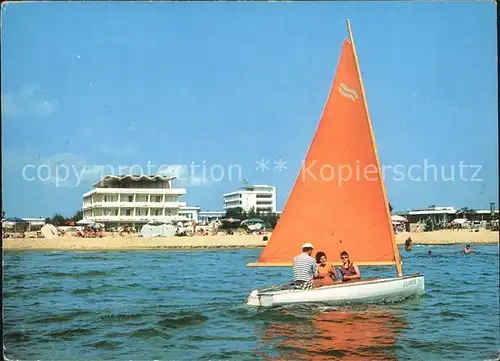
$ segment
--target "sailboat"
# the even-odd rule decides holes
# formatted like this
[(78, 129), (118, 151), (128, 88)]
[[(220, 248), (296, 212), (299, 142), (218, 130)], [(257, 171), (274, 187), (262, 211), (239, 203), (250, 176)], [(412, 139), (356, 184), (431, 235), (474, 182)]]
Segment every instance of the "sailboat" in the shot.
[[(344, 250), (358, 266), (395, 266), (398, 277), (388, 278), (362, 279), (357, 281), (342, 282), (307, 290), (296, 289), (290, 284), (253, 290), (247, 298), (247, 304), (253, 306), (270, 306), (297, 303), (311, 303), (346, 304), (388, 302), (399, 301), (425, 292), (424, 276), (420, 274), (403, 276), (402, 265), (394, 233), (380, 165), (350, 24), (347, 19), (348, 36), (343, 42), (340, 59), (330, 92), (317, 129), (306, 157), (276, 228), (256, 263), (248, 263), (248, 267), (291, 267), (294, 256), (300, 253), (302, 244), (308, 242), (314, 244), (314, 251), (324, 251), (330, 260), (337, 258)], [(337, 266), (342, 262), (330, 262)]]

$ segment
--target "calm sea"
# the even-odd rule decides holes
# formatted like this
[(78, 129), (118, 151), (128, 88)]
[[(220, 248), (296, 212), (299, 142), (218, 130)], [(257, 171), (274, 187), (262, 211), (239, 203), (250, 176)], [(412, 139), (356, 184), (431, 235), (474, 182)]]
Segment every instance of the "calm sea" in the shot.
[[(266, 360), (276, 359), (297, 360), (477, 360), (498, 359), (499, 341), (499, 263), (498, 246), (474, 245), (472, 255), (460, 255), (461, 246), (416, 246), (410, 254), (402, 249), (405, 274), (420, 272), (426, 275), (426, 296), (401, 303), (360, 307), (296, 306), (267, 309), (254, 309), (243, 305), (249, 290), (288, 281), (291, 270), (284, 268), (246, 268), (245, 264), (256, 260), (262, 250), (161, 251), (121, 252), (5, 252), (4, 257), (4, 354), (11, 360)], [(383, 268), (360, 269), (365, 276), (394, 275), (395, 270)], [(434, 252), (432, 258), (427, 255), (429, 248)]]

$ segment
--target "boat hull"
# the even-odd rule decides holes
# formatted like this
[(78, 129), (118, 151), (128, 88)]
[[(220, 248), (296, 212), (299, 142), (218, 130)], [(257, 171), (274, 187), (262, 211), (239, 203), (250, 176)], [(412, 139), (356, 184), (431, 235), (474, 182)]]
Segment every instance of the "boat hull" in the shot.
[(261, 307), (268, 307), (291, 304), (304, 303), (323, 303), (335, 305), (397, 302), (413, 296), (421, 295), (425, 293), (425, 284), (423, 275), (418, 274), (401, 277), (354, 281), (347, 282), (329, 286), (325, 286), (308, 290), (290, 289), (281, 289), (277, 287), (252, 291), (247, 299), (247, 305)]

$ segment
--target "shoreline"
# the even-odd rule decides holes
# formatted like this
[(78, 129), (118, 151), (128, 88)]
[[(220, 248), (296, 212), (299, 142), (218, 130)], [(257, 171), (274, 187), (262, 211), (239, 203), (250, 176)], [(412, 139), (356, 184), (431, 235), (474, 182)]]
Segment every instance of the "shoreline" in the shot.
[[(37, 238), (2, 239), (3, 251), (106, 251), (111, 250), (115, 251), (138, 250), (190, 250), (213, 249), (243, 249), (262, 248), (267, 244), (262, 235), (218, 235), (216, 236), (169, 237), (159, 237), (145, 238), (134, 236), (125, 237), (115, 236), (108, 236), (101, 238), (79, 238), (71, 236), (63, 236), (51, 239)], [(413, 245), (449, 245), (482, 244), (499, 244), (499, 232), (481, 230), (477, 232), (466, 230), (458, 231), (440, 230), (431, 232), (404, 232), (396, 235), (397, 245), (402, 245), (408, 237), (412, 237)]]

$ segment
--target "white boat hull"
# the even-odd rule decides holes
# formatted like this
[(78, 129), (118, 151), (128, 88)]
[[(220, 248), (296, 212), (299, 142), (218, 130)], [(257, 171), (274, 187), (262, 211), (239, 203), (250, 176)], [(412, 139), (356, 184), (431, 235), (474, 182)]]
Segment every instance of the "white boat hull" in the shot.
[(280, 289), (280, 287), (274, 287), (265, 289), (255, 290), (251, 292), (247, 299), (247, 305), (261, 307), (268, 307), (291, 304), (304, 303), (325, 303), (334, 305), (353, 304), (381, 303), (386, 302), (397, 302), (413, 296), (425, 294), (424, 275), (417, 274), (403, 277), (365, 280), (345, 282), (330, 286), (325, 286), (308, 290), (290, 289)]

